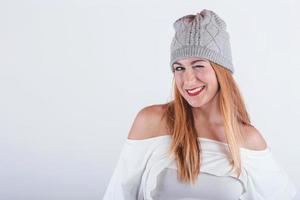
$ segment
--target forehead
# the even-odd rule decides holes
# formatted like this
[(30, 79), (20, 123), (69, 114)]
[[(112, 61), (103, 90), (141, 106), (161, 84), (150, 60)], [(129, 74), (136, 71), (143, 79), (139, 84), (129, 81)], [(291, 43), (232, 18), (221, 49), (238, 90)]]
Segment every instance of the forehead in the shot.
[(190, 57), (186, 58), (180, 59), (173, 63), (173, 65), (177, 64), (178, 65), (183, 65), (192, 64), (198, 62), (209, 62), (209, 60), (205, 58), (197, 57)]

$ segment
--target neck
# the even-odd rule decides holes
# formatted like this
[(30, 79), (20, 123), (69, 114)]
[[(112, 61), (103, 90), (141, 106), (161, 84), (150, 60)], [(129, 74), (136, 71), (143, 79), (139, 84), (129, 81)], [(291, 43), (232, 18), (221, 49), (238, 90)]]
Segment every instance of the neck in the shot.
[(217, 94), (206, 104), (200, 107), (194, 107), (192, 108), (195, 121), (199, 124), (207, 126), (218, 126), (223, 125), (223, 121), (221, 113), (219, 107), (219, 92), (217, 92)]

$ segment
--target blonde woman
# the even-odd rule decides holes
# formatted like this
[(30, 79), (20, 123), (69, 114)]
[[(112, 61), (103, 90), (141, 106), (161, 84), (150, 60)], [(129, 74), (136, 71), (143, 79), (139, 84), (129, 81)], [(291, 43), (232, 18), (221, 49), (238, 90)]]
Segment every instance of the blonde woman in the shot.
[(122, 149), (118, 162), (105, 193), (103, 200), (176, 200), (191, 199), (204, 200), (290, 200), (295, 196), (296, 190), (294, 185), (284, 170), (274, 158), (270, 149), (262, 135), (251, 123), (239, 89), (232, 75), (234, 71), (229, 38), (225, 23), (215, 12), (205, 9), (195, 15), (185, 15), (174, 22), (175, 33), (171, 45), (171, 57), (170, 66), (174, 77), (173, 100), (161, 105), (153, 105), (143, 108), (137, 115)]

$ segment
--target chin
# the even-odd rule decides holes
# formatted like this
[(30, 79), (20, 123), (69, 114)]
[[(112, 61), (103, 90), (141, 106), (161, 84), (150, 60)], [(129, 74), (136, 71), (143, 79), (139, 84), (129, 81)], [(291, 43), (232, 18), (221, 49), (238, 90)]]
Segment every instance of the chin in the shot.
[(192, 105), (190, 104), (192, 108), (199, 108), (203, 105)]
[(202, 106), (205, 104), (203, 103), (202, 103), (198, 101), (199, 102), (195, 101), (188, 101), (187, 99), (187, 101), (191, 107), (197, 108)]

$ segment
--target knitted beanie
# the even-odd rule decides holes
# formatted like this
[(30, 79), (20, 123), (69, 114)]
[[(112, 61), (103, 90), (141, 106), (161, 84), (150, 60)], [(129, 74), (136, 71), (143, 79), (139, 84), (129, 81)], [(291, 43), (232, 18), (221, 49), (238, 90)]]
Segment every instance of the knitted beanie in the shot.
[(195, 15), (187, 15), (180, 18), (176, 20), (173, 24), (175, 31), (175, 35), (172, 40), (171, 45), (171, 50), (170, 65), (173, 72), (173, 68), (172, 66), (174, 62), (180, 59), (188, 57), (200, 57), (205, 58), (218, 64), (230, 70), (231, 73), (234, 73), (234, 70), (232, 62), (231, 48), (229, 39), (230, 39), (228, 32), (226, 30), (226, 24), (217, 14), (212, 11), (205, 9)]

